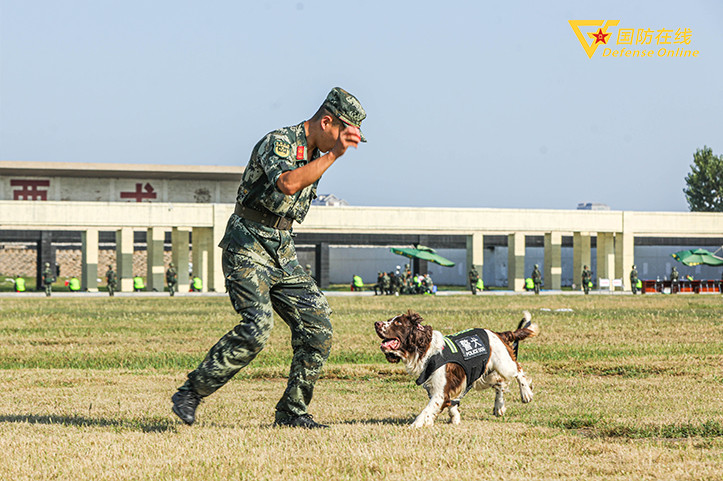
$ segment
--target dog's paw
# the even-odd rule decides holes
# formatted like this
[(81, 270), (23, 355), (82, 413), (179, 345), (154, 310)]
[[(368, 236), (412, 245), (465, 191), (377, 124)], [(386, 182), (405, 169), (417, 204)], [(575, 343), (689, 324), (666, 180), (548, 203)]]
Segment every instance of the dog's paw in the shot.
[(410, 426), (410, 428), (422, 428), (424, 427), (433, 425), (434, 421), (434, 417), (422, 415), (419, 415), (415, 420)]
[(533, 394), (531, 389), (527, 388), (529, 389), (521, 389), (521, 402), (523, 403), (527, 403), (531, 402), (533, 398)]
[(506, 411), (506, 406), (503, 404), (498, 406), (497, 404), (496, 404), (493, 410), (494, 417), (495, 416), (499, 417), (503, 416)]

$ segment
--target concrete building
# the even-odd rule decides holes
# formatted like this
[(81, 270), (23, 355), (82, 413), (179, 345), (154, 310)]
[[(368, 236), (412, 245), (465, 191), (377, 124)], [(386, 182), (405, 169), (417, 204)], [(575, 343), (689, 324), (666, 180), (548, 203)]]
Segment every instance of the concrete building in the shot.
[[(147, 283), (150, 289), (163, 287), (163, 245), (167, 235), (171, 238), (173, 260), (178, 265), (179, 283), (190, 262), (204, 281), (204, 289), (224, 290), (218, 245), (231, 212), (242, 168), (158, 166), (87, 166), (84, 178), (80, 169), (69, 169), (67, 164), (38, 168), (30, 163), (0, 163), (0, 210), (0, 237), (10, 232), (39, 231), (38, 251), (52, 251), (49, 233), (56, 231), (77, 231), (81, 237), (83, 286), (89, 290), (97, 288), (96, 276), (100, 232), (114, 232), (117, 264), (122, 290), (130, 290), (129, 266), (135, 231), (145, 231), (148, 254)], [(608, 280), (612, 290), (614, 279), (621, 279), (626, 288), (630, 266), (635, 262), (635, 245), (648, 239), (676, 239), (682, 246), (697, 238), (720, 242), (723, 237), (723, 214), (613, 211), (607, 210), (545, 210), (364, 207), (349, 206), (323, 207), (313, 206), (303, 224), (295, 227), (300, 256), (313, 253), (316, 279), (323, 288), (329, 283), (330, 245), (401, 246), (417, 243), (440, 249), (464, 249), (466, 266), (474, 265), (480, 273), (499, 270), (501, 249), (492, 257), (484, 255), (486, 248), (497, 245), (506, 247), (506, 276), (509, 289), (521, 291), (529, 269), (528, 252), (531, 242), (540, 244), (546, 288), (558, 289), (562, 286), (563, 240), (572, 246), (572, 282), (578, 285), (583, 264), (591, 265), (595, 254), (596, 277)], [(426, 272), (428, 266), (417, 261), (416, 270)], [(207, 190), (213, 201), (206, 195), (195, 197), (199, 189)], [(212, 202), (223, 197), (226, 203)], [(77, 190), (63, 186), (78, 185)], [(38, 259), (50, 257), (39, 253)]]

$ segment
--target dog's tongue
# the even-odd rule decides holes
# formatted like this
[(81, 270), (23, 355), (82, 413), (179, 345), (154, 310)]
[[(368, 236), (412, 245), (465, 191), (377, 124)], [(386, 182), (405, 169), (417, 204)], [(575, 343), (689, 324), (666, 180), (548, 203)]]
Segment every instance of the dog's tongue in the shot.
[(400, 344), (399, 340), (395, 339), (391, 339), (387, 340), (382, 343), (382, 347), (387, 349), (394, 350), (398, 348)]

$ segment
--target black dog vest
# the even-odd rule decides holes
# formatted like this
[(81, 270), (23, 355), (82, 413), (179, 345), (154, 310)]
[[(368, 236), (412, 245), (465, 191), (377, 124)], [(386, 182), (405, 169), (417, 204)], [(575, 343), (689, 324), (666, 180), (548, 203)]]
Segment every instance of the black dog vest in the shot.
[(445, 344), (443, 350), (430, 358), (425, 369), (416, 381), (416, 385), (421, 385), (427, 381), (434, 371), (440, 367), (450, 362), (458, 364), (464, 369), (467, 379), (467, 386), (465, 394), (484, 373), (490, 356), (489, 340), (487, 332), (483, 329), (469, 329), (453, 335), (444, 337)]

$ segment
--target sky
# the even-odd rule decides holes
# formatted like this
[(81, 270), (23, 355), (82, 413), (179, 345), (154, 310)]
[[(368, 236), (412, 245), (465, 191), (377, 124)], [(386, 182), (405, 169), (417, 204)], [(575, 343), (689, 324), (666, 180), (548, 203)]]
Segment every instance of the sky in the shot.
[[(723, 1), (557, 1), (553, 2), (413, 1), (380, 1), (348, 2), (313, 0), (244, 1), (122, 0), (0, 0), (0, 160), (189, 165), (246, 165), (254, 145), (269, 131), (306, 120), (314, 113), (332, 87), (339, 86), (357, 96), (368, 114), (361, 127), (369, 142), (347, 152), (323, 175), (318, 192), (333, 194), (359, 206), (576, 209), (578, 202), (602, 202), (614, 210), (688, 211), (683, 191), (696, 149), (709, 146), (717, 156), (723, 153)], [(620, 20), (590, 59), (568, 20)], [(625, 33), (653, 32), (650, 45), (618, 43)], [(698, 51), (698, 57), (658, 57), (659, 49)], [(622, 48), (637, 52), (654, 51), (653, 58), (611, 56)], [(689, 44), (673, 44), (677, 32), (687, 29)], [(582, 26), (583, 39), (599, 27)]]

